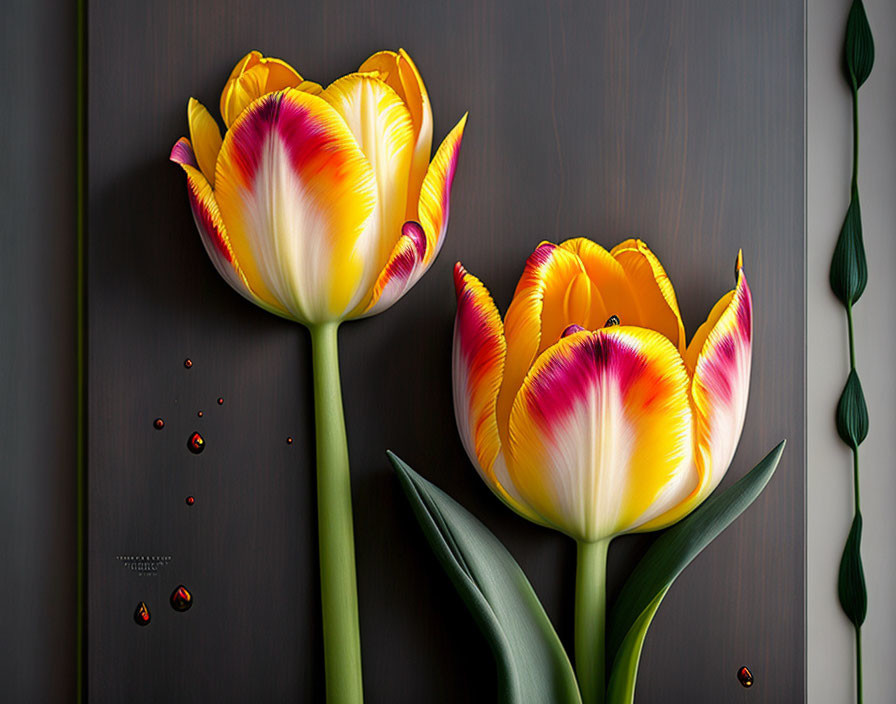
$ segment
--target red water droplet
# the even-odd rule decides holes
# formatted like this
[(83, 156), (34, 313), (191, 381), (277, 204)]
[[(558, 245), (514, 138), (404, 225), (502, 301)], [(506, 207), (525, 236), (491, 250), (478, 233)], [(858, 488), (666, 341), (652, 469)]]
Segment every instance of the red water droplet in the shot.
[(149, 610), (145, 602), (140, 601), (134, 613), (134, 619), (137, 624), (141, 626), (145, 626), (149, 624), (151, 617)]
[(223, 405), (224, 401), (223, 397), (219, 397), (217, 400), (217, 404), (219, 405)]
[(290, 435), (289, 437), (287, 437), (286, 442), (287, 444), (291, 444), (293, 443), (293, 439)]
[(164, 428), (165, 423), (163, 419), (161, 418), (156, 418), (153, 422), (153, 427), (158, 430)]
[(205, 448), (205, 441), (199, 432), (193, 432), (188, 439), (187, 446), (190, 451), (194, 454), (200, 454)]
[(204, 412), (200, 410), (199, 412), (198, 410), (197, 416), (200, 417), (200, 418), (204, 416)]
[(187, 505), (190, 506), (194, 505), (195, 501), (195, 498), (191, 495), (192, 496), (187, 496), (185, 500)]
[(747, 666), (743, 666), (738, 670), (737, 677), (742, 686), (746, 688), (753, 686), (753, 676), (751, 672)]
[(192, 367), (193, 363), (191, 359), (188, 358), (184, 360), (184, 367), (188, 369)]
[(173, 609), (180, 612), (188, 610), (192, 605), (193, 598), (191, 594), (184, 585), (179, 585), (172, 594), (170, 598), (170, 602)]

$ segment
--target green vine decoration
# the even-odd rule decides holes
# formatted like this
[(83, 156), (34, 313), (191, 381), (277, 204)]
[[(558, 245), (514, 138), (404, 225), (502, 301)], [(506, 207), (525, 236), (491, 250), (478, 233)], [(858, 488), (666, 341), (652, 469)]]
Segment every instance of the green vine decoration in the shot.
[(853, 118), (853, 163), (849, 204), (835, 249), (830, 270), (830, 285), (846, 310), (848, 332), (850, 371), (837, 407), (836, 422), (838, 433), (845, 444), (851, 448), (853, 456), (854, 518), (847, 538), (839, 570), (838, 593), (841, 606), (855, 628), (856, 678), (856, 696), (858, 704), (863, 703), (862, 647), (861, 628), (867, 614), (867, 592), (861, 555), (862, 520), (859, 479), (859, 446), (867, 435), (869, 422), (867, 409), (856, 366), (853, 306), (860, 298), (867, 284), (867, 265), (864, 248), (858, 185), (859, 145), (858, 92), (870, 74), (874, 60), (874, 46), (871, 31), (862, 1), (853, 0), (847, 21), (844, 51), (845, 70), (852, 94)]

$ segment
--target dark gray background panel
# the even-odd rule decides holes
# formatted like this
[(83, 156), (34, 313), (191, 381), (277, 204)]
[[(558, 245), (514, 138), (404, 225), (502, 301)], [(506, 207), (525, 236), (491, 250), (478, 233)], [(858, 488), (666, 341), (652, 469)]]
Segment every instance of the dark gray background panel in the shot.
[(0, 94), (3, 98), (0, 114), (0, 198), (2, 255), (0, 261), (0, 571), (0, 699), (6, 702), (63, 702), (72, 700), (75, 686), (75, 271), (75, 4), (49, 0), (4, 2), (0, 34)]
[[(308, 337), (301, 328), (265, 314), (233, 293), (207, 262), (189, 213), (183, 176), (166, 158), (172, 143), (186, 132), (186, 99), (193, 94), (213, 110), (232, 65), (252, 47), (290, 61), (305, 77), (325, 83), (351, 70), (376, 49), (404, 46), (417, 61), (431, 93), (438, 141), (467, 109), (470, 117), (454, 188), (448, 239), (438, 261), (416, 288), (387, 314), (342, 328), (341, 357), (353, 474), (366, 696), (369, 702), (494, 702), (494, 667), (488, 650), (422, 539), (382, 452), (389, 447), (461, 501), (495, 531), (522, 564), (566, 643), (571, 643), (574, 547), (567, 539), (527, 523), (504, 508), (478, 480), (457, 439), (451, 402), (449, 350), (454, 308), (451, 268), (458, 258), (487, 284), (505, 311), (525, 258), (539, 241), (585, 234), (607, 246), (634, 234), (651, 243), (676, 284), (687, 329), (691, 334), (732, 281), (734, 257), (743, 246), (756, 307), (754, 369), (747, 425), (728, 480), (738, 477), (784, 436), (790, 441), (778, 474), (759, 501), (682, 575), (658, 614), (642, 658), (638, 702), (800, 702), (804, 697), (805, 282), (804, 277), (804, 10), (802, 2), (711, 0), (567, 2), (327, 2), (166, 1), (149, 4), (95, 3), (90, 7), (90, 692), (94, 702), (322, 701)], [(611, 555), (611, 598), (650, 536), (616, 540)], [(152, 576), (139, 576), (116, 558), (139, 555), (171, 558)], [(180, 582), (195, 592), (196, 605), (184, 615), (172, 612), (166, 598)], [(186, 452), (186, 438), (193, 429), (204, 433), (209, 447), (198, 457)], [(130, 615), (140, 599), (154, 612), (149, 628), (136, 628)], [(757, 675), (753, 690), (742, 690), (734, 675), (744, 663)], [(163, 432), (151, 428), (157, 415), (167, 420)]]

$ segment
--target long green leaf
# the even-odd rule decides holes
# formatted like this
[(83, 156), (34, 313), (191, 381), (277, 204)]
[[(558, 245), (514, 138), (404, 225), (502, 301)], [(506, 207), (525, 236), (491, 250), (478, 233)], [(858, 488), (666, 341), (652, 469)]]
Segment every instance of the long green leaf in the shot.
[(608, 634), (608, 653), (615, 653), (610, 676), (608, 698), (609, 704), (631, 704), (634, 700), (635, 680), (642, 648), (650, 624), (663, 598), (676, 578), (704, 548), (741, 514), (759, 495), (774, 473), (785, 445), (784, 440), (748, 473), (729, 488), (712, 496), (686, 518), (663, 533), (651, 546), (627, 581), (610, 614)]
[(431, 546), (489, 642), (497, 662), (500, 700), (506, 704), (582, 704), (573, 669), (561, 643), (535, 593), (518, 564), (495, 536), (471, 514), (446, 494), (415, 472), (390, 451), (388, 456), (396, 470), (415, 514)]

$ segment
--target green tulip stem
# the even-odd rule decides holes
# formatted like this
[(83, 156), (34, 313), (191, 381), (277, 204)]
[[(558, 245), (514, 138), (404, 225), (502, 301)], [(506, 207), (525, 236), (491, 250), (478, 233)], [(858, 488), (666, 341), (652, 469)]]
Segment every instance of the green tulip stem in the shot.
[(577, 563), (575, 605), (575, 665), (583, 704), (603, 704), (605, 697), (605, 666), (606, 586), (606, 568), (609, 539), (593, 542), (579, 542), (577, 546)]
[(317, 487), (322, 616), (327, 704), (361, 704), (363, 697), (357, 587), (354, 548), (349, 461), (339, 371), (337, 334), (339, 323), (327, 323), (311, 327), (317, 463)]
[[(861, 625), (855, 625), (856, 684), (857, 704), (863, 704), (863, 680)], [(854, 506), (854, 511), (857, 516), (861, 514), (859, 471), (859, 456), (858, 447), (852, 448), (853, 460)], [(854, 330), (852, 304), (848, 303), (846, 307), (848, 330), (850, 368), (853, 372), (856, 368)], [(858, 148), (858, 131), (856, 126), (855, 145)], [(855, 189), (855, 169), (854, 167), (853, 186)], [(854, 162), (857, 163), (857, 151)]]

